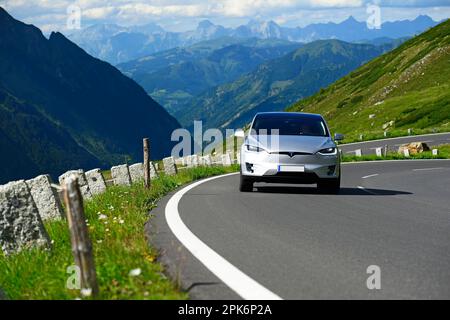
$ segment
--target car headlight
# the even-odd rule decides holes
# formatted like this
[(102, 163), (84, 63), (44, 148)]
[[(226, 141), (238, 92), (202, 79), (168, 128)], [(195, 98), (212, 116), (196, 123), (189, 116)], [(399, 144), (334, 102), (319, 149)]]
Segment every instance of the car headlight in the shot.
[(331, 148), (326, 148), (318, 151), (317, 153), (323, 155), (336, 155), (337, 153), (337, 148), (333, 147), (329, 147)]
[(263, 148), (251, 145), (246, 145), (248, 151), (257, 152), (261, 152), (266, 150), (264, 149)]

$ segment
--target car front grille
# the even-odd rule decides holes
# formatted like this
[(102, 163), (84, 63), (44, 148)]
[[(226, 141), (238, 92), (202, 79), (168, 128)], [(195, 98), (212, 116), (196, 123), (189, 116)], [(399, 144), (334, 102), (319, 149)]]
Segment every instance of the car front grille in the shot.
[(282, 151), (284, 152), (271, 152), (271, 154), (286, 155), (290, 157), (293, 157), (299, 155), (312, 155), (312, 153), (302, 152), (286, 152)]

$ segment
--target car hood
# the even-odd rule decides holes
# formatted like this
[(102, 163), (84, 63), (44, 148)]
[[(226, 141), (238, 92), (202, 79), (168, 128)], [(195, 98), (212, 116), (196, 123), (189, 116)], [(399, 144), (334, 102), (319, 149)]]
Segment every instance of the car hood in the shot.
[(300, 152), (313, 154), (322, 149), (328, 148), (336, 146), (333, 140), (329, 137), (307, 136), (275, 136), (261, 135), (257, 136), (253, 135), (248, 135), (247, 140), (248, 144), (264, 148), (267, 151), (271, 153), (282, 152)]

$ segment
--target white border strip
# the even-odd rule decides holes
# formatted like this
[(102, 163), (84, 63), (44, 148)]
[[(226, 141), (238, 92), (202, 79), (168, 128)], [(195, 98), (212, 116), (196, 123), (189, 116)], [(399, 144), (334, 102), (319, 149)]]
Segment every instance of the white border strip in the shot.
[(361, 161), (357, 161), (341, 162), (341, 165), (358, 164), (363, 164), (367, 163), (371, 164), (376, 163), (392, 163), (396, 162), (400, 163), (405, 162), (411, 162), (436, 161), (450, 161), (450, 159), (400, 159), (398, 160), (375, 160)]
[(411, 170), (413, 171), (425, 171), (436, 170), (440, 170), (445, 168), (441, 167), (436, 167), (434, 168), (421, 168)]
[(379, 174), (373, 174), (369, 175), (362, 177), (362, 179), (367, 179), (373, 177), (379, 176)]
[(179, 214), (178, 205), (182, 197), (190, 190), (204, 183), (217, 179), (238, 174), (240, 173), (232, 173), (224, 175), (213, 177), (196, 182), (182, 189), (174, 194), (168, 202), (165, 209), (165, 215), (167, 223), (172, 232), (185, 247), (208, 269), (231, 289), (244, 299), (249, 300), (281, 300), (282, 298), (270, 291), (235, 267), (198, 238), (191, 232), (183, 222)]

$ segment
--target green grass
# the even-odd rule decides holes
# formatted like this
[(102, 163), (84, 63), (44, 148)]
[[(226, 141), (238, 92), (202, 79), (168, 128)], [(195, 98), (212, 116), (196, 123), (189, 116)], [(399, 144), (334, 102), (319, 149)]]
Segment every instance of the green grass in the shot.
[(450, 71), (450, 19), (408, 41), (397, 48), (367, 63), (314, 95), (300, 101), (289, 107), (287, 111), (319, 113), (325, 117), (332, 132), (339, 132), (346, 135), (345, 143), (359, 141), (359, 135), (364, 134), (363, 141), (383, 138), (386, 130), (389, 138), (406, 135), (410, 127), (417, 134), (450, 131), (450, 79), (448, 75)]
[(369, 161), (392, 160), (398, 160), (421, 159), (450, 159), (450, 145), (443, 145), (436, 147), (439, 151), (439, 154), (437, 156), (433, 156), (431, 151), (426, 151), (415, 155), (411, 154), (410, 157), (405, 157), (404, 155), (397, 153), (389, 153), (385, 156), (381, 157), (377, 157), (376, 155), (364, 155), (361, 157), (345, 155), (343, 157), (343, 162)]
[[(85, 203), (85, 212), (93, 245), (100, 293), (99, 299), (188, 299), (187, 293), (181, 291), (177, 284), (165, 277), (163, 267), (157, 262), (158, 252), (148, 243), (144, 233), (144, 225), (149, 218), (149, 211), (157, 206), (157, 201), (169, 192), (189, 182), (210, 176), (236, 171), (237, 166), (227, 168), (219, 167), (202, 167), (180, 171), (175, 177), (163, 176), (153, 181), (151, 189), (147, 190), (139, 184), (128, 187), (115, 186), (108, 188), (107, 192)], [(9, 299), (72, 299), (81, 298), (79, 290), (70, 290), (65, 287), (68, 278), (67, 267), (74, 264), (71, 249), (67, 221), (55, 221), (45, 225), (53, 244), (51, 250), (39, 249), (27, 250), (7, 257), (0, 254), (0, 286)], [(138, 276), (129, 276), (129, 271), (140, 267), (142, 273)]]
[[(434, 128), (420, 129), (414, 128), (416, 129), (412, 129), (412, 133), (408, 135), (408, 129), (395, 129), (387, 132), (387, 136), (384, 136), (384, 131), (380, 130), (363, 130), (358, 133), (354, 133), (346, 134), (343, 142), (342, 140), (342, 144), (369, 141), (383, 139), (401, 137), (414, 136), (426, 134), (444, 133), (450, 131), (450, 128)], [(360, 139), (360, 134), (364, 135), (363, 136), (363, 140)], [(419, 142), (422, 139), (418, 139)]]

